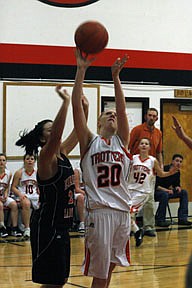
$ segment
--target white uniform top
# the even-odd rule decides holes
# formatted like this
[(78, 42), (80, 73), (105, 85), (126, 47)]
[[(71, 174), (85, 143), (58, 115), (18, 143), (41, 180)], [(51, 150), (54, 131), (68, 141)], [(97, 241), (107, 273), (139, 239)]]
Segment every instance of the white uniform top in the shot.
[(128, 189), (132, 190), (136, 190), (143, 193), (151, 193), (152, 188), (151, 187), (154, 176), (154, 162), (156, 158), (152, 156), (147, 156), (149, 157), (144, 160), (142, 160), (140, 159), (140, 155), (136, 154), (138, 155), (133, 155), (133, 162), (130, 173), (128, 183)]
[(11, 172), (7, 169), (5, 169), (5, 173), (0, 177), (0, 195), (3, 196), (6, 189), (7, 189), (10, 176)]
[(22, 168), (22, 172), (20, 181), (18, 187), (17, 187), (20, 192), (24, 194), (30, 199), (37, 199), (39, 198), (38, 187), (36, 177), (36, 170), (33, 170), (30, 174), (26, 172), (24, 168)]
[(129, 171), (129, 168), (132, 157), (126, 150), (123, 146), (121, 140), (117, 135), (112, 137), (109, 146), (106, 142), (105, 139), (98, 135), (95, 135), (89, 146), (88, 150), (84, 156), (81, 162), (82, 171), (86, 194), (86, 204), (88, 209), (94, 209), (108, 207), (123, 211), (128, 211), (129, 207), (130, 195), (127, 188), (127, 183)]

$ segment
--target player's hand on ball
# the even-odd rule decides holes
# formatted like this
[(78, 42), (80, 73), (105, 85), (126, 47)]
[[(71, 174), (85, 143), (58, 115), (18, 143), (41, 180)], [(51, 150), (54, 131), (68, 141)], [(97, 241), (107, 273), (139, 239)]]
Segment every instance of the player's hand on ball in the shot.
[(86, 57), (89, 55), (83, 55), (83, 54), (79, 48), (76, 48), (75, 53), (77, 62), (77, 66), (80, 68), (82, 68), (86, 70), (91, 64), (95, 59), (95, 57), (90, 58)]

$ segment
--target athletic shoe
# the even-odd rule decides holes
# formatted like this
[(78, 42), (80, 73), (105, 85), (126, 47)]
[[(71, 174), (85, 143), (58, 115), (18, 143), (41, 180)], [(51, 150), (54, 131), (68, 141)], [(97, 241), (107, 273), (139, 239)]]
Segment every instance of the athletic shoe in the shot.
[(17, 237), (21, 237), (22, 236), (22, 232), (20, 231), (18, 227), (13, 227), (11, 232), (11, 236)]
[(167, 220), (163, 221), (156, 221), (156, 226), (163, 227), (169, 227), (171, 225), (171, 221), (165, 221)]
[(136, 243), (136, 247), (138, 247), (142, 244), (143, 240), (143, 229), (140, 229), (135, 233), (134, 237), (135, 236)]
[(85, 232), (85, 229), (84, 222), (80, 222), (78, 229), (78, 232), (83, 233)]
[(156, 232), (155, 234), (154, 230), (146, 230), (144, 233), (145, 236), (154, 237), (156, 237)]
[(178, 225), (182, 225), (191, 226), (192, 224), (192, 222), (191, 222), (187, 220), (179, 220), (178, 223)]
[(8, 236), (8, 233), (5, 227), (1, 227), (0, 230), (0, 237), (4, 238)]
[(25, 228), (23, 235), (23, 237), (27, 239), (30, 238), (30, 228)]

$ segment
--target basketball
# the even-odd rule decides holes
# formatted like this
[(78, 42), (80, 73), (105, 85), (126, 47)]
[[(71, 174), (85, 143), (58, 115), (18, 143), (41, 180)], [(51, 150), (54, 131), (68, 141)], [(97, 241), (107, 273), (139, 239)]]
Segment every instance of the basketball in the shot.
[(108, 33), (105, 27), (100, 23), (96, 21), (88, 21), (83, 23), (76, 29), (74, 38), (76, 46), (83, 52), (87, 54), (96, 54), (102, 51), (106, 46), (108, 42)]

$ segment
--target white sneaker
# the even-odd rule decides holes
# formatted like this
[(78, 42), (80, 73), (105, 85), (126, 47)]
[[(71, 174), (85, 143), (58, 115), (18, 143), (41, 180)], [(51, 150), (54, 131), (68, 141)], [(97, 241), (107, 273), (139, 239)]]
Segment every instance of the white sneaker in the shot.
[(80, 222), (78, 229), (78, 232), (83, 233), (85, 232), (85, 229), (84, 222)]
[(23, 235), (23, 237), (28, 239), (29, 237), (30, 239), (30, 228), (25, 228)]
[(21, 237), (22, 236), (22, 232), (20, 231), (18, 227), (12, 227), (11, 236), (17, 237)]
[(0, 230), (0, 237), (4, 238), (8, 236), (8, 233), (5, 227), (1, 227)]

